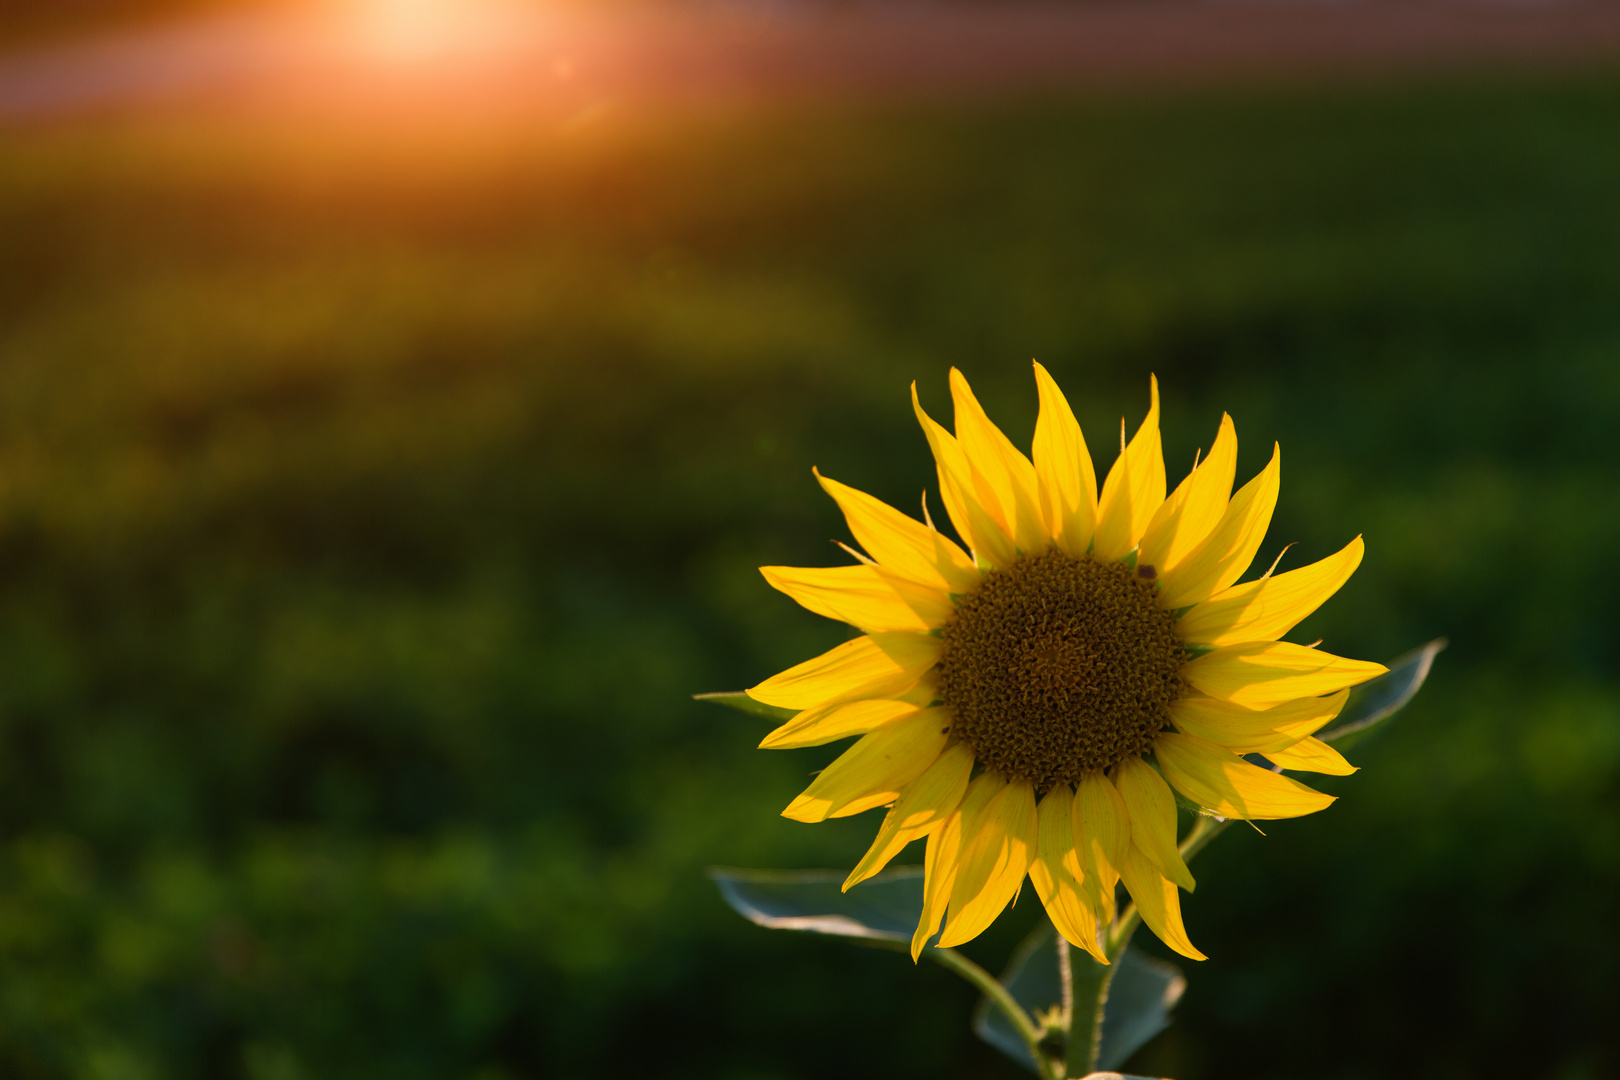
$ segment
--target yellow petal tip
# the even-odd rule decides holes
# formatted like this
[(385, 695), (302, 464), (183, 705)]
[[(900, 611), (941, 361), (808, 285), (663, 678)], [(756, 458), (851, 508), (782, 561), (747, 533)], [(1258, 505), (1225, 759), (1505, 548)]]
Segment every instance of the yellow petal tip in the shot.
[(816, 803), (808, 800), (797, 799), (781, 812), (782, 817), (803, 823), (819, 823), (825, 820), (825, 803), (818, 809)]

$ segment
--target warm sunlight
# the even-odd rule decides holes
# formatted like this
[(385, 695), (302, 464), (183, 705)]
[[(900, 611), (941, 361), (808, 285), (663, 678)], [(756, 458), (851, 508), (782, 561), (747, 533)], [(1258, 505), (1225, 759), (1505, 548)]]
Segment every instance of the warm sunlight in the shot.
[(358, 28), (365, 50), (386, 60), (410, 62), (440, 58), (448, 54), (481, 51), (511, 43), (514, 30), (531, 28), (537, 13), (534, 5), (517, 5), (490, 0), (354, 0), (352, 9), (358, 16)]
[(35, 1080), (1304, 1080), (1620, 1079), (1620, 395), (1620, 0), (0, 0), (0, 1079)]

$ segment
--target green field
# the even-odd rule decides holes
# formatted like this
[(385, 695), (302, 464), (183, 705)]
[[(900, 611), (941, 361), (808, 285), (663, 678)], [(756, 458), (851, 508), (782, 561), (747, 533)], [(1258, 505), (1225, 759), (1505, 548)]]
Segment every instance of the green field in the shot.
[[(0, 149), (0, 1074), (90, 1080), (368, 1078), (1009, 1078), (1022, 1075), (966, 1032), (973, 995), (944, 972), (883, 953), (755, 929), (726, 911), (701, 875), (705, 865), (845, 866), (867, 846), (870, 816), (810, 828), (774, 816), (830, 751), (756, 752), (762, 724), (688, 700), (690, 692), (744, 687), (842, 637), (765, 586), (760, 563), (836, 564), (844, 529), (810, 466), (911, 508), (933, 475), (906, 391), (948, 416), (947, 368), (959, 364), (1018, 442), (1034, 428), (1033, 356), (1064, 384), (1104, 469), (1121, 413), (1138, 422), (1157, 372), (1173, 482), (1231, 411), (1247, 477), (1282, 443), (1283, 497), (1261, 561), (1302, 565), (1365, 533), (1365, 566), (1297, 639), (1380, 660), (1441, 634), (1452, 637), (1429, 688), (1321, 815), (1234, 833), (1203, 858), (1186, 922), (1204, 952), (1175, 1026), (1132, 1064), (1179, 1080), (1519, 1075), (1577, 1080), (1620, 1072), (1620, 677), (1620, 441), (1620, 79), (1597, 74), (1385, 86), (1129, 95), (987, 106), (608, 116), (590, 128), (360, 134), (222, 119), (103, 121), (11, 132)], [(1025, 902), (967, 952), (997, 965), (1036, 912)]]

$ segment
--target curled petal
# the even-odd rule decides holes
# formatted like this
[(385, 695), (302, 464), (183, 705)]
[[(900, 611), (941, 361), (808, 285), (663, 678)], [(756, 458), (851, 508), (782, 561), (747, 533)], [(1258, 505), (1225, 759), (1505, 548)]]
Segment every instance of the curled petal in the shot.
[(1333, 802), (1334, 797), (1320, 793), (1291, 778), (1253, 765), (1223, 747), (1186, 735), (1164, 734), (1155, 742), (1155, 754), (1169, 781), (1193, 802), (1224, 817), (1257, 820), (1295, 817), (1321, 810)]
[(1159, 873), (1153, 861), (1133, 844), (1122, 868), (1122, 878), (1144, 921), (1167, 946), (1190, 959), (1203, 960), (1208, 958), (1193, 946), (1188, 938), (1181, 917), (1178, 893), (1174, 884)]
[(1265, 756), (1278, 766), (1288, 770), (1313, 772), (1331, 775), (1347, 775), (1359, 771), (1330, 745), (1313, 737), (1308, 737), (1285, 749), (1267, 752)]

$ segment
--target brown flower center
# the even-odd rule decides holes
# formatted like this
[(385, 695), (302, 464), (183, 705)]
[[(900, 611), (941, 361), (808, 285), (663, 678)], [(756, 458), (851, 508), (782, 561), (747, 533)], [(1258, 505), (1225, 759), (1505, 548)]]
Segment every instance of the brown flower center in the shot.
[(964, 597), (942, 630), (943, 648), (938, 673), (940, 699), (952, 710), (954, 734), (968, 743), (984, 766), (1009, 778), (1028, 780), (1042, 793), (1057, 783), (1070, 783), (1147, 749), (1165, 724), (1166, 706), (1183, 692), (1179, 671), (1188, 658), (1170, 613), (1159, 606), (1154, 587), (1122, 563), (1071, 557), (1054, 548), (1019, 559), (1004, 570), (987, 572), (976, 590)]

